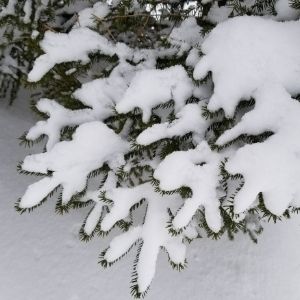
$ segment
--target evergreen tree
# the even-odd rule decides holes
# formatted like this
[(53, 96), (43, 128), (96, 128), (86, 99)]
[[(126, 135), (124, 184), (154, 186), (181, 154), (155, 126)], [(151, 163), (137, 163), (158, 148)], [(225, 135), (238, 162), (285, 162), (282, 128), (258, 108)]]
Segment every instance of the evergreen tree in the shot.
[(160, 249), (165, 250), (172, 267), (181, 271), (186, 265), (185, 253), (187, 244), (197, 237), (207, 236), (216, 239), (226, 233), (231, 240), (240, 231), (246, 233), (256, 242), (264, 221), (276, 221), (298, 212), (300, 192), (297, 182), (300, 178), (299, 156), (300, 146), (297, 136), (300, 129), (298, 96), (300, 89), (299, 2), (280, 1), (145, 1), (123, 0), (108, 2), (96, 1), (75, 3), (72, 17), (65, 18), (58, 28), (51, 26), (42, 36), (39, 51), (30, 53), (31, 45), (22, 53), (37, 56), (28, 75), (28, 81), (34, 86), (38, 84), (44, 96), (34, 106), (43, 119), (22, 136), (21, 143), (31, 146), (38, 142), (45, 142), (44, 153), (27, 156), (18, 168), (21, 173), (42, 176), (40, 180), (30, 185), (15, 207), (20, 212), (31, 211), (53, 196), (59, 195), (55, 210), (60, 214), (88, 206), (90, 210), (80, 230), (80, 239), (87, 241), (94, 237), (107, 235), (113, 228), (122, 232), (111, 240), (109, 247), (100, 254), (99, 263), (104, 267), (110, 266), (136, 246), (137, 254), (133, 269), (131, 293), (137, 298), (145, 295), (154, 276), (157, 257)]
[(49, 30), (55, 32), (67, 32), (77, 20), (77, 11), (89, 5), (86, 1), (78, 1), (72, 0), (62, 1), (40, 0), (23, 0), (19, 1), (13, 0), (1, 0), (0, 3), (0, 98), (7, 98), (12, 103), (21, 85), (26, 85), (27, 74), (32, 67), (34, 60), (41, 52), (39, 47), (39, 43), (43, 38), (45, 32)]

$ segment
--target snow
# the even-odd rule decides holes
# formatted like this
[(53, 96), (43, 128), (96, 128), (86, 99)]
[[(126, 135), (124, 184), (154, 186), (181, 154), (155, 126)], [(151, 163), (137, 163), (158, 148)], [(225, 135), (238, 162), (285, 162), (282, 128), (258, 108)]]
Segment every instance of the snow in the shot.
[(224, 5), (219, 7), (219, 3), (215, 2), (214, 3), (210, 9), (207, 16), (207, 20), (214, 24), (216, 24), (224, 21), (228, 19), (229, 16), (233, 10), (232, 7)]
[[(87, 217), (83, 228), (86, 235), (91, 236), (94, 231), (100, 220), (103, 212), (104, 207), (106, 207), (109, 205), (100, 200), (99, 195), (103, 192), (104, 192), (108, 189), (112, 189), (116, 187), (117, 181), (115, 174), (111, 171), (107, 174), (107, 178), (105, 182), (101, 188), (97, 190), (90, 190), (82, 197), (81, 201), (85, 202), (86, 201), (93, 200), (95, 203), (94, 207), (92, 208)], [(103, 229), (103, 225), (101, 229), (102, 231)]]
[(76, 126), (88, 122), (98, 120), (102, 121), (113, 114), (113, 108), (116, 103), (118, 103), (123, 96), (130, 82), (136, 71), (135, 68), (126, 62), (122, 62), (112, 71), (109, 77), (105, 78), (96, 79), (86, 83), (82, 84), (82, 86), (73, 93), (73, 97), (81, 101), (88, 108), (75, 111), (65, 108), (54, 100), (48, 99), (40, 99), (35, 107), (41, 112), (47, 114), (49, 118), (47, 120), (37, 122), (27, 133), (26, 138), (33, 141), (43, 134), (48, 136), (46, 147), (48, 151), (60, 140), (60, 133), (63, 128), (67, 126)]
[(26, 0), (26, 1), (24, 5), (23, 10), (25, 14), (24, 18), (23, 19), (24, 23), (27, 24), (31, 21), (30, 20), (32, 12), (32, 1), (30, 0)]
[(38, 37), (40, 33), (36, 30), (33, 30), (31, 36), (32, 39), (34, 40)]
[(234, 174), (238, 173), (243, 175), (245, 180), (245, 184), (234, 200), (236, 213), (242, 212), (250, 206), (254, 201), (259, 192), (263, 192), (264, 202), (267, 208), (273, 213), (277, 215), (282, 215), (289, 205), (294, 204), (297, 208), (300, 203), (300, 191), (298, 183), (300, 179), (300, 146), (298, 135), (300, 128), (299, 116), (300, 112), (300, 105), (298, 101), (292, 99), (290, 95), (282, 88), (275, 85), (266, 85), (254, 94), (256, 100), (256, 104), (255, 108), (244, 116), (240, 122), (230, 130), (226, 132), (219, 138), (218, 143), (221, 144), (233, 139), (243, 133), (250, 134), (258, 134), (268, 130), (274, 131), (274, 135), (269, 138), (264, 142), (245, 146), (238, 150), (234, 156), (228, 162), (226, 168), (230, 173)]
[(98, 119), (103, 120), (108, 117), (112, 113), (112, 109), (116, 103), (118, 103), (123, 96), (131, 80), (135, 73), (135, 68), (125, 62), (121, 62), (118, 66), (114, 68), (109, 77), (105, 78), (96, 79), (89, 82), (83, 84), (80, 88), (75, 91), (73, 96), (87, 106), (91, 107)]
[(190, 17), (186, 19), (180, 24), (180, 26), (174, 28), (171, 33), (168, 39), (172, 45), (174, 45), (180, 48), (178, 55), (181, 55), (192, 47), (197, 47), (197, 45), (201, 44), (203, 39), (201, 32), (202, 28), (198, 26), (195, 18), (194, 17)]
[(38, 22), (42, 14), (42, 12), (46, 10), (49, 2), (51, 0), (42, 0), (40, 4), (37, 8), (35, 12), (34, 21), (34, 22)]
[[(82, 191), (85, 187), (88, 174), (92, 171), (101, 167), (106, 162), (110, 166), (116, 167), (121, 165), (124, 159), (123, 154), (127, 152), (129, 147), (128, 143), (124, 141), (103, 123), (95, 121), (80, 125), (73, 134), (72, 141), (63, 141), (56, 144), (52, 149), (45, 153), (31, 155), (26, 157), (22, 165), (22, 169), (32, 172), (47, 174), (48, 171), (53, 171), (52, 176), (44, 178), (37, 182), (29, 186), (20, 202), (20, 207), (25, 208), (31, 207), (36, 205), (56, 187), (60, 185), (63, 187), (62, 198), (62, 203), (67, 203), (74, 194)], [(105, 147), (102, 146), (105, 139)]]
[(110, 242), (110, 246), (108, 250), (105, 255), (105, 259), (110, 262), (114, 262), (115, 261), (130, 249), (133, 244), (139, 239), (141, 234), (142, 228), (141, 226), (137, 226), (132, 228), (128, 231), (116, 237)]
[(14, 15), (15, 13), (15, 8), (17, 1), (18, 0), (9, 0), (6, 6), (4, 7), (0, 7), (3, 9), (0, 12), (0, 18), (6, 17), (6, 16), (10, 15)]
[[(169, 234), (166, 225), (169, 219), (168, 208), (178, 208), (178, 203), (180, 203), (179, 196), (162, 196), (158, 193), (156, 193), (150, 183), (145, 184), (130, 188), (117, 188), (107, 195), (114, 201), (114, 205), (110, 213), (104, 218), (101, 224), (101, 228), (110, 228), (107, 224), (107, 216), (112, 217), (116, 216), (120, 219), (129, 214), (129, 208), (142, 199), (146, 199), (148, 204), (145, 220), (142, 226), (132, 227), (126, 232), (116, 237), (111, 241), (110, 246), (103, 257), (109, 262), (114, 262), (125, 253), (129, 250), (133, 243), (142, 238), (142, 242), (136, 267), (138, 291), (142, 293), (146, 292), (150, 285), (154, 277), (158, 255), (161, 247), (165, 248), (169, 255), (170, 259), (175, 263), (184, 265), (185, 259), (186, 246), (183, 242), (183, 237), (179, 235), (175, 237)], [(118, 215), (118, 212), (123, 213)]]
[[(86, 220), (84, 227), (84, 231), (87, 235), (91, 235), (92, 233), (95, 229), (99, 221), (102, 214), (103, 208), (103, 203), (97, 203), (93, 208), (89, 214)], [(97, 195), (98, 197), (98, 192)]]
[(160, 188), (164, 190), (174, 190), (184, 186), (191, 188), (193, 193), (192, 197), (184, 201), (184, 204), (175, 217), (173, 221), (173, 225), (177, 229), (184, 227), (189, 223), (196, 212), (202, 205), (205, 209), (205, 217), (208, 225), (213, 231), (218, 232), (221, 227), (221, 219), (219, 211), (219, 202), (217, 192), (219, 169), (221, 158), (219, 154), (212, 152), (206, 142), (203, 142), (198, 145), (196, 149), (185, 151), (180, 151), (174, 152), (166, 157), (160, 164), (154, 173), (154, 177), (160, 181)]
[(82, 10), (78, 13), (78, 20), (74, 27), (75, 28), (79, 26), (80, 27), (95, 27), (95, 20), (98, 19), (102, 19), (106, 17), (110, 12), (109, 6), (105, 3), (100, 2), (96, 2), (91, 8), (86, 8)]
[(121, 188), (123, 187), (113, 189), (109, 189), (106, 193), (106, 197), (114, 202), (113, 206), (110, 211), (103, 219), (101, 223), (101, 229), (104, 231), (109, 231), (117, 221), (121, 220), (125, 218), (129, 215), (130, 210), (132, 206), (140, 201), (143, 197), (143, 193), (144, 189), (149, 189), (149, 184), (144, 184), (136, 186), (135, 188)]
[(4, 56), (2, 60), (1, 61), (0, 71), (4, 73), (4, 74), (8, 74), (14, 78), (17, 79), (17, 75), (15, 73), (14, 69), (17, 69), (18, 67), (17, 62), (11, 57), (9, 52), (11, 48), (9, 46), (4, 52)]
[(138, 144), (144, 145), (148, 145), (161, 139), (167, 138), (171, 138), (175, 136), (182, 136), (190, 132), (196, 133), (199, 138), (203, 139), (205, 131), (209, 125), (209, 123), (206, 119), (202, 117), (202, 113), (201, 106), (197, 104), (188, 104), (181, 109), (176, 115), (176, 120), (170, 123), (166, 122), (164, 123), (156, 124), (146, 129), (138, 136), (136, 140)]
[(130, 57), (131, 53), (130, 49), (125, 44), (117, 43), (116, 45), (112, 45), (106, 38), (87, 28), (78, 28), (72, 30), (69, 34), (61, 33), (57, 33), (49, 31), (46, 32), (43, 40), (41, 41), (40, 46), (45, 53), (37, 58), (31, 71), (28, 75), (28, 81), (34, 82), (38, 81), (50, 70), (57, 64), (65, 62), (79, 61), (85, 64), (90, 61), (88, 54), (99, 51), (103, 54), (111, 56), (115, 54), (122, 58)]
[[(54, 205), (51, 200), (34, 213), (19, 215), (13, 210), (13, 203), (22, 193), (32, 178), (25, 176), (18, 176), (15, 168), (16, 162), (24, 157), (24, 149), (19, 146), (15, 138), (33, 123), (33, 118), (28, 111), (26, 101), (16, 101), (13, 107), (6, 107), (4, 103), (0, 103), (0, 153), (1, 157), (0, 182), (0, 214), (2, 230), (0, 264), (0, 293), (5, 300), (52, 300), (56, 299), (77, 300), (85, 299), (94, 300), (98, 299), (111, 300), (115, 299), (130, 300), (128, 279), (130, 275), (129, 266), (134, 258), (134, 251), (130, 252), (127, 256), (108, 270), (101, 269), (97, 263), (98, 254), (107, 244), (107, 240), (95, 239), (87, 244), (79, 242), (77, 233), (88, 210), (80, 210), (62, 217), (53, 213)], [(246, 235), (238, 235), (236, 240), (232, 242), (225, 237), (217, 241), (204, 238), (192, 243), (187, 251), (188, 267), (182, 272), (173, 272), (163, 254), (158, 256), (157, 272), (147, 296), (148, 300), (167, 299), (181, 300), (183, 299), (198, 300), (200, 295), (202, 299), (217, 300), (221, 298), (225, 300), (236, 300), (245, 299), (250, 300), (265, 299), (280, 300), (285, 299), (296, 300), (300, 298), (299, 286), (300, 268), (299, 248), (300, 244), (299, 231), (300, 219), (296, 216), (290, 220), (274, 225), (267, 225), (257, 245), (253, 244)]]
[[(262, 143), (247, 145), (239, 149), (233, 157), (229, 159), (226, 168), (231, 174), (243, 174), (246, 183), (234, 199), (234, 208), (236, 213), (241, 213), (250, 207), (254, 202), (258, 194), (262, 191), (266, 208), (277, 215), (281, 215), (291, 204), (300, 205), (300, 191), (297, 186), (300, 176), (300, 163), (298, 154), (300, 146), (297, 142), (297, 133), (300, 126), (299, 120), (300, 104), (290, 97), (300, 92), (299, 84), (300, 76), (300, 43), (298, 37), (300, 33), (300, 21), (294, 21), (282, 23), (255, 17), (242, 17), (232, 19), (216, 27), (203, 44), (203, 52), (206, 54), (195, 68), (194, 75), (198, 79), (204, 76), (208, 70), (212, 70), (214, 85), (214, 93), (209, 101), (208, 108), (214, 110), (223, 108), (227, 116), (232, 117), (239, 101), (253, 97), (256, 102), (254, 109), (245, 115), (239, 123), (220, 137), (217, 142), (220, 145), (227, 143), (243, 134), (256, 135), (270, 130), (275, 134)], [(251, 49), (250, 53), (247, 49)]]
[(195, 48), (194, 48), (190, 50), (186, 60), (186, 65), (188, 66), (195, 67), (195, 66), (199, 61), (200, 57), (199, 55), (199, 51)]
[(202, 51), (206, 54), (195, 67), (194, 74), (195, 79), (200, 79), (204, 77), (208, 71), (212, 71), (214, 85), (214, 93), (209, 101), (208, 108), (213, 111), (223, 108), (228, 117), (232, 117), (238, 102), (242, 99), (249, 99), (257, 88), (265, 82), (276, 82), (285, 88), (289, 93), (293, 95), (300, 92), (299, 84), (300, 78), (300, 43), (298, 37), (300, 34), (300, 25), (299, 21), (284, 22), (279, 22), (254, 16), (250, 17), (245, 16), (230, 19), (216, 27), (202, 45)]
[(50, 117), (44, 121), (38, 121), (28, 132), (26, 136), (27, 140), (35, 140), (42, 135), (47, 135), (48, 139), (46, 145), (46, 149), (48, 150), (52, 149), (55, 144), (60, 141), (60, 134), (61, 130), (66, 126), (73, 126), (83, 124), (83, 123), (96, 120), (97, 116), (92, 109), (84, 109), (77, 111), (73, 111), (65, 108), (54, 100), (46, 99), (40, 99), (36, 106), (39, 111), (47, 114)]
[(286, 21), (289, 20), (293, 20), (298, 19), (300, 15), (300, 11), (292, 8), (290, 5), (291, 4), (289, 0), (277, 0), (275, 4), (275, 10), (277, 13), (277, 19)]
[[(86, 234), (92, 234), (99, 222), (102, 230), (108, 231), (120, 220), (128, 217), (133, 206), (144, 198), (147, 206), (145, 218), (124, 232), (113, 238), (103, 257), (109, 263), (116, 261), (135, 244), (139, 244), (137, 261), (134, 271), (139, 292), (145, 293), (154, 277), (161, 247), (165, 249), (173, 263), (185, 265), (186, 247), (183, 239), (186, 231), (188, 236), (197, 236), (192, 226), (193, 217), (199, 208), (204, 211), (207, 224), (213, 232), (218, 232), (222, 225), (219, 207), (220, 163), (229, 155), (225, 168), (232, 174), (238, 173), (244, 175), (245, 183), (234, 200), (235, 212), (241, 213), (250, 208), (259, 192), (263, 193), (266, 207), (275, 214), (281, 215), (289, 205), (299, 205), (300, 190), (296, 187), (300, 177), (299, 161), (300, 145), (296, 134), (299, 130), (299, 103), (291, 97), (300, 91), (297, 85), (300, 79), (299, 64), (299, 22), (280, 23), (256, 17), (242, 17), (227, 21), (216, 27), (205, 41), (202, 48), (204, 56), (196, 66), (194, 78), (203, 79), (208, 71), (212, 71), (214, 86), (213, 96), (208, 100), (208, 108), (214, 110), (223, 109), (227, 117), (232, 117), (239, 100), (254, 98), (256, 102), (254, 109), (247, 113), (216, 141), (220, 146), (243, 134), (258, 134), (271, 129), (275, 134), (262, 143), (243, 146), (234, 153), (213, 152), (208, 143), (202, 140), (209, 122), (200, 117), (202, 104), (186, 104), (186, 100), (192, 96), (204, 97), (206, 88), (196, 87), (182, 66), (176, 66), (161, 70), (153, 69), (158, 55), (170, 55), (170, 51), (134, 51), (123, 44), (113, 44), (87, 27), (74, 29), (68, 34), (48, 33), (42, 43), (44, 54), (37, 59), (29, 77), (31, 81), (39, 80), (57, 63), (77, 60), (83, 63), (89, 62), (88, 54), (97, 51), (110, 55), (118, 54), (120, 64), (108, 79), (97, 79), (84, 85), (73, 95), (91, 108), (71, 112), (50, 99), (42, 99), (37, 106), (39, 110), (48, 114), (50, 118), (46, 121), (40, 121), (28, 132), (27, 137), (34, 140), (44, 133), (48, 136), (46, 152), (28, 155), (22, 164), (23, 170), (45, 174), (44, 178), (28, 187), (20, 202), (21, 209), (36, 206), (56, 187), (62, 186), (62, 203), (68, 203), (72, 196), (85, 189), (89, 173), (107, 163), (114, 174), (120, 166), (125, 164), (124, 155), (130, 148), (126, 140), (128, 123), (119, 136), (100, 121), (109, 115), (111, 106), (116, 105), (118, 113), (127, 113), (137, 107), (141, 109), (144, 123), (148, 123), (153, 108), (174, 99), (176, 120), (170, 123), (155, 124), (138, 137), (137, 142), (147, 145), (159, 139), (182, 135), (192, 130), (196, 149), (174, 152), (166, 157), (155, 170), (154, 177), (159, 180), (160, 188), (169, 191), (185, 186), (190, 187), (193, 193), (191, 197), (183, 201), (177, 193), (163, 196), (155, 192), (149, 182), (134, 187), (116, 186), (115, 178), (109, 177), (103, 188), (91, 191), (83, 197), (83, 201), (94, 200), (94, 206), (87, 217), (84, 229)], [(59, 141), (60, 130), (69, 125), (74, 126), (79, 125), (70, 141)], [(171, 223), (175, 229), (186, 229), (176, 236), (169, 235), (167, 225), (170, 220), (170, 210), (174, 218)], [(111, 201), (103, 205), (97, 197), (102, 190)], [(192, 50), (188, 62), (193, 66), (198, 53)], [(80, 45), (84, 33), (90, 45)], [(124, 59), (129, 58), (139, 66), (130, 66)], [(177, 44), (187, 50), (196, 45), (185, 45), (181, 43)], [(108, 206), (109, 210), (102, 219), (103, 206)], [(99, 96), (90, 94), (93, 89), (97, 89)], [(178, 37), (183, 35), (180, 28), (176, 28)], [(129, 161), (125, 169), (132, 168)], [(70, 46), (78, 48), (73, 52)], [(54, 47), (57, 41), (60, 47)], [(116, 86), (116, 94), (112, 89)]]
[(120, 101), (116, 106), (117, 111), (120, 113), (126, 113), (137, 107), (141, 108), (143, 115), (143, 122), (148, 122), (150, 118), (152, 110), (157, 105), (162, 104), (170, 100), (174, 100), (175, 104), (175, 110), (177, 111), (183, 107), (187, 99), (193, 95), (193, 83), (182, 66), (176, 66), (160, 70), (145, 70), (138, 72), (132, 80), (131, 84)]

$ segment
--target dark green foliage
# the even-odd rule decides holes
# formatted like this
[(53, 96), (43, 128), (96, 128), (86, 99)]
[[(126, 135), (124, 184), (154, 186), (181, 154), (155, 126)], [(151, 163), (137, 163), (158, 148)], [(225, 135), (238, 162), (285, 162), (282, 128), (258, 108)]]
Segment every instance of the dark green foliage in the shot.
[(300, 1), (298, 0), (292, 0), (290, 1), (289, 2), (291, 7), (295, 9), (300, 9)]

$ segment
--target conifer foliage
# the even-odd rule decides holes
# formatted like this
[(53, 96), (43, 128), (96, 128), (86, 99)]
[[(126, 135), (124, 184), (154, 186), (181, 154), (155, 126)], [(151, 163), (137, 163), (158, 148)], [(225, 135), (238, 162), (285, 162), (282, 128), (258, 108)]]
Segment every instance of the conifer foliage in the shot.
[[(276, 221), (298, 212), (300, 201), (300, 145), (297, 137), (300, 131), (300, 72), (300, 44), (299, 1), (274, 0), (216, 1), (154, 1), (134, 0), (92, 1), (27, 1), (2, 1), (1, 25), (4, 30), (1, 52), (3, 87), (13, 81), (13, 91), (24, 75), (28, 75), (27, 84), (39, 89), (42, 98), (35, 103), (34, 108), (43, 118), (21, 137), (21, 142), (30, 147), (39, 142), (45, 145), (44, 152), (27, 156), (18, 167), (20, 173), (39, 176), (27, 189), (15, 206), (19, 212), (31, 211), (50, 198), (58, 198), (55, 208), (57, 213), (64, 214), (73, 209), (90, 209), (79, 232), (81, 240), (88, 241), (94, 237), (107, 235), (112, 230), (118, 232), (98, 258), (100, 265), (107, 268), (131, 251), (137, 252), (133, 268), (131, 294), (138, 298), (145, 296), (153, 279), (160, 250), (165, 251), (172, 268), (182, 270), (186, 265), (186, 248), (193, 239), (206, 236), (216, 239), (225, 234), (232, 239), (239, 231), (247, 233), (255, 243), (265, 221)], [(13, 19), (19, 26), (12, 26)]]
[(62, 32), (68, 31), (76, 20), (77, 16), (77, 11), (88, 5), (85, 1), (78, 1), (82, 3), (76, 3), (76, 1), (66, 0), (59, 1), (43, 0), (1, 0), (0, 3), (0, 98), (7, 99), (12, 103), (21, 86), (26, 86), (27, 75), (32, 66), (34, 59), (41, 51), (38, 43), (43, 39), (44, 33), (49, 30), (55, 32), (57, 31)]

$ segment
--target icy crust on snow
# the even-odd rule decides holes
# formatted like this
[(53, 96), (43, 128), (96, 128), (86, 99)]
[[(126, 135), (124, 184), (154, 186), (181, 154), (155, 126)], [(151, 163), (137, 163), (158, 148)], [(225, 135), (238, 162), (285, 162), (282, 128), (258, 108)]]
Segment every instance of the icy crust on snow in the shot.
[(227, 162), (226, 169), (233, 174), (238, 173), (243, 175), (245, 180), (245, 184), (235, 198), (235, 213), (241, 213), (254, 203), (257, 195), (261, 192), (263, 193), (264, 202), (268, 210), (277, 215), (282, 215), (289, 205), (299, 206), (300, 202), (300, 143), (299, 139), (300, 125), (299, 117), (300, 115), (300, 105), (298, 101), (291, 98), (284, 88), (274, 84), (262, 86), (254, 95), (256, 102), (255, 108), (244, 116), (242, 120), (232, 129), (226, 132), (219, 138), (218, 143), (223, 144), (237, 137), (242, 134), (258, 134), (270, 130), (275, 133), (264, 142), (245, 146), (237, 151), (235, 155)]
[(176, 229), (180, 229), (188, 225), (194, 215), (199, 208), (204, 207), (206, 220), (209, 227), (215, 232), (219, 231), (222, 224), (219, 209), (220, 204), (217, 193), (217, 188), (219, 185), (219, 168), (221, 160), (220, 154), (211, 151), (207, 143), (203, 141), (195, 149), (186, 151), (180, 151), (174, 152), (166, 157), (160, 164), (154, 173), (154, 177), (160, 181), (160, 189), (168, 191), (174, 190), (184, 186), (190, 187), (193, 193), (192, 197), (186, 200), (174, 219), (173, 224)]
[(173, 122), (169, 123), (167, 122), (159, 124), (156, 124), (146, 129), (137, 137), (136, 142), (141, 145), (148, 145), (162, 139), (167, 138), (171, 138), (177, 136), (182, 136), (190, 132), (196, 133), (199, 138), (203, 139), (206, 130), (210, 123), (202, 116), (202, 105), (196, 104), (188, 104), (176, 114), (176, 118)]
[(139, 292), (143, 293), (148, 289), (155, 273), (156, 263), (160, 248), (164, 248), (167, 252), (172, 262), (176, 264), (185, 264), (185, 256), (186, 248), (181, 235), (175, 237), (170, 235), (166, 226), (170, 218), (168, 209), (175, 210), (178, 208), (181, 202), (179, 197), (174, 195), (168, 196), (162, 196), (158, 193), (156, 193), (150, 183), (146, 183), (132, 188), (118, 188), (110, 191), (107, 195), (110, 199), (114, 201), (114, 205), (110, 213), (106, 215), (101, 224), (101, 228), (110, 229), (113, 224), (120, 219), (128, 215), (131, 207), (142, 199), (147, 199), (147, 207), (146, 216), (143, 224), (138, 226), (131, 227), (128, 231), (114, 238), (111, 242), (109, 247), (104, 256), (108, 262), (114, 262), (129, 250), (134, 243), (141, 239), (142, 243), (136, 268), (137, 276), (137, 281)]
[(298, 37), (300, 36), (300, 25), (299, 21), (284, 22), (284, 23), (252, 16), (252, 17), (245, 16), (233, 18), (216, 26), (216, 27), (202, 44), (202, 50), (205, 55), (196, 66), (194, 72), (195, 79), (201, 79), (210, 71), (213, 73), (214, 93), (209, 102), (208, 109), (213, 111), (223, 108), (228, 117), (232, 117), (236, 107), (241, 99), (249, 99), (260, 85), (265, 82), (276, 82), (287, 90), (292, 95), (300, 92), (300, 88), (299, 84), (300, 80), (300, 42)]
[(138, 107), (142, 110), (143, 116), (143, 122), (147, 123), (151, 117), (152, 109), (156, 106), (174, 99), (175, 105), (175, 111), (180, 110), (184, 106), (187, 99), (193, 95), (193, 90), (194, 88), (193, 83), (182, 66), (177, 65), (177, 66), (172, 67), (161, 70), (156, 69), (154, 70), (143, 70), (137, 73), (133, 79), (129, 87), (120, 101), (116, 106), (116, 110), (120, 113), (126, 113)]
[(31, 172), (46, 174), (50, 171), (54, 172), (50, 177), (46, 177), (39, 181), (29, 186), (21, 200), (20, 207), (25, 208), (35, 206), (55, 188), (60, 185), (63, 187), (62, 196), (62, 202), (67, 203), (73, 195), (85, 189), (87, 177), (90, 172), (101, 167), (106, 162), (113, 170), (124, 163), (124, 154), (128, 151), (129, 147), (128, 143), (124, 141), (103, 123), (94, 121), (79, 126), (73, 136), (72, 141), (63, 141), (58, 143), (49, 151), (45, 153), (30, 155), (26, 157), (22, 165), (22, 169)]
[(87, 64), (90, 60), (88, 54), (99, 51), (103, 54), (110, 56), (116, 55), (120, 58), (126, 59), (132, 57), (132, 51), (124, 43), (118, 43), (115, 45), (109, 42), (106, 38), (87, 28), (76, 28), (67, 33), (56, 33), (49, 31), (46, 32), (43, 40), (41, 41), (40, 46), (45, 53), (37, 58), (31, 71), (28, 75), (28, 81), (34, 82), (38, 81), (50, 70), (57, 64), (65, 62), (80, 61)]

